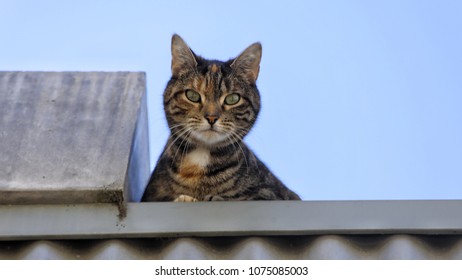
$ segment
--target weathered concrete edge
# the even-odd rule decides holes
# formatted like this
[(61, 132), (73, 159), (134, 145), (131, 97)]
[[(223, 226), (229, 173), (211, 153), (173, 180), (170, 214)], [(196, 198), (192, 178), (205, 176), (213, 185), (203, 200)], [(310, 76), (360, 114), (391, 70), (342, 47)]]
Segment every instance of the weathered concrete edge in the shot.
[[(149, 133), (147, 103), (147, 90), (145, 85), (142, 96), (137, 117), (135, 129), (133, 133), (133, 138), (131, 144), (126, 176), (124, 202), (139, 202), (142, 196), (151, 172), (150, 167)], [(143, 71), (143, 84), (146, 85), (146, 77)]]
[[(1, 194), (2, 196), (2, 200), (0, 200), (0, 207), (3, 205), (11, 206), (12, 205), (4, 201), (15, 201), (15, 205), (27, 207), (27, 205), (36, 206), (38, 201), (40, 201), (41, 205), (55, 205), (74, 204), (78, 201), (95, 201), (95, 203), (113, 203), (117, 204), (124, 200), (124, 192), (119, 188), (108, 185), (103, 187), (103, 190), (90, 187), (85, 189), (79, 188), (78, 189), (70, 188), (65, 190), (59, 189), (45, 189), (38, 192), (34, 189), (17, 191), (18, 190), (2, 190)], [(46, 199), (42, 199), (45, 195)]]
[(246, 236), (349, 234), (462, 234), (462, 220), (459, 215), (462, 205), (462, 200), (445, 201), (303, 201), (299, 202), (285, 201), (222, 202), (178, 203), (127, 203), (127, 217), (123, 219), (118, 218), (119, 210), (114, 204), (43, 205), (24, 205), (0, 206), (0, 240), (72, 239), (101, 239), (108, 238), (202, 236)]

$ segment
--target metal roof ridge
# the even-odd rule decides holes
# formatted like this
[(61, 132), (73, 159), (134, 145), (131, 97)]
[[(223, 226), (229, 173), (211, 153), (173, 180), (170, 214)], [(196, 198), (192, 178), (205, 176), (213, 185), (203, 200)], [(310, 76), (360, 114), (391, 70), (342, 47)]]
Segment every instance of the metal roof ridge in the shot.
[(347, 234), (462, 234), (462, 220), (459, 213), (462, 208), (462, 200), (412, 200), (410, 201), (249, 201), (178, 203), (171, 202), (127, 203), (127, 217), (120, 219), (118, 209), (115, 204), (22, 205), (0, 205), (0, 240), (70, 239), (139, 238), (191, 236), (265, 236)]

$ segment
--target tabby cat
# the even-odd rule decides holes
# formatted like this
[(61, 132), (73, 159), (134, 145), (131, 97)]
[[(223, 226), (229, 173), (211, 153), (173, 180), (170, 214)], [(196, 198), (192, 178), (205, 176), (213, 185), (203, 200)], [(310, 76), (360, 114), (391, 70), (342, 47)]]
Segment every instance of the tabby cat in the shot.
[(260, 43), (254, 43), (242, 52), (237, 58), (224, 62), (205, 59), (195, 54), (177, 34), (172, 36), (172, 76), (164, 92), (164, 109), (171, 134), (154, 170), (142, 199), (144, 201), (208, 201), (231, 200), (300, 200), (299, 196), (285, 186), (253, 153), (242, 140), (252, 127), (260, 110), (260, 96), (256, 86), (262, 50)]

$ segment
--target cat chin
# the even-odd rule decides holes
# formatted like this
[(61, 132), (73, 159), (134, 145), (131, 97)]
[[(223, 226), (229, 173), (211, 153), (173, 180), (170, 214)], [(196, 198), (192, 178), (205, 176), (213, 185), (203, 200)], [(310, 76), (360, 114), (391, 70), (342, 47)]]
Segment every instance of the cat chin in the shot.
[(223, 145), (225, 142), (229, 141), (229, 138), (224, 134), (216, 131), (208, 130), (206, 131), (196, 131), (191, 134), (192, 138), (199, 144), (201, 144), (208, 147), (214, 147)]

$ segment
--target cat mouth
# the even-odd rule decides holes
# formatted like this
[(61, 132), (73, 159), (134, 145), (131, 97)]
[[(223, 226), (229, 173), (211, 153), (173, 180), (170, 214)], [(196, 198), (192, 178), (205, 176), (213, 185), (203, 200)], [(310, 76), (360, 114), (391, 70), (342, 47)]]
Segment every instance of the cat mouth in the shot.
[(227, 138), (226, 134), (220, 131), (213, 127), (210, 127), (210, 128), (193, 132), (192, 135), (195, 139), (199, 141), (209, 145), (213, 145), (217, 144), (226, 140)]
[(206, 130), (201, 131), (200, 133), (202, 134), (206, 137), (208, 137), (212, 138), (217, 137), (223, 134), (223, 133), (218, 131), (218, 130), (213, 128), (212, 126), (211, 128), (210, 128)]

